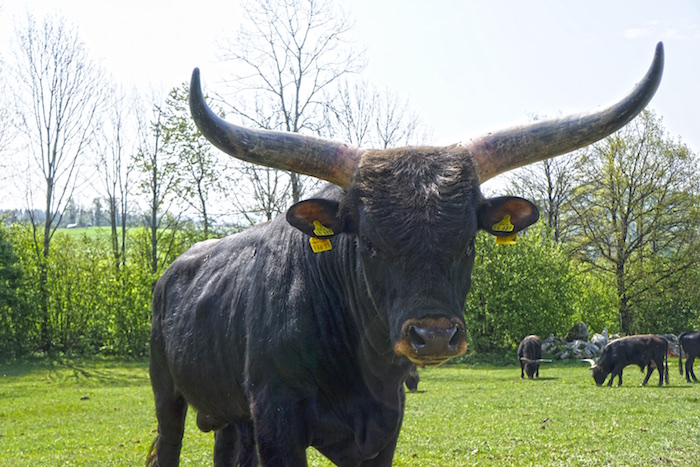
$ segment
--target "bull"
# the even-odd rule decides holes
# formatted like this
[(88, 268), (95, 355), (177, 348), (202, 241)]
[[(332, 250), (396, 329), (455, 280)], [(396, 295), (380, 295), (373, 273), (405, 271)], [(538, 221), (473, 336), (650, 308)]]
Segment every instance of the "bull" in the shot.
[(517, 350), (517, 354), (521, 369), (521, 379), (523, 379), (526, 373), (530, 380), (534, 376), (539, 378), (539, 367), (542, 362), (551, 362), (551, 360), (546, 359), (542, 359), (542, 344), (540, 338), (536, 335), (528, 335), (520, 343)]
[(243, 128), (219, 119), (204, 102), (198, 68), (193, 73), (190, 88), (190, 110), (199, 129), (215, 146), (234, 157), (254, 163), (313, 176), (329, 182), (312, 198), (295, 204), (282, 216), (234, 235), (197, 244), (173, 262), (153, 287), (150, 373), (159, 430), (147, 461), (152, 465), (178, 465), (187, 407), (196, 408), (198, 428), (214, 432), (214, 465), (306, 465), (306, 448), (311, 445), (337, 465), (391, 465), (404, 411), (404, 382), (414, 364), (421, 367), (439, 365), (466, 352), (467, 342), (462, 309), (471, 283), (477, 230), (508, 237), (537, 221), (538, 209), (529, 201), (515, 197), (484, 198), (479, 184), (507, 170), (566, 153), (604, 138), (629, 122), (647, 105), (659, 85), (663, 67), (663, 46), (659, 42), (650, 70), (627, 97), (607, 108), (490, 133), (467, 143), (448, 146), (373, 150), (299, 134)]
[(407, 389), (411, 392), (417, 392), (419, 381), (420, 383), (420, 376), (417, 369), (414, 364), (414, 366), (409, 372), (405, 380), (405, 384)]
[(591, 364), (590, 368), (595, 382), (599, 387), (603, 384), (608, 375), (611, 375), (607, 386), (612, 386), (614, 378), (618, 375), (618, 386), (622, 386), (622, 377), (623, 369), (629, 365), (638, 365), (642, 371), (647, 367), (647, 373), (641, 385), (646, 385), (654, 369), (659, 371), (659, 381), (658, 386), (663, 386), (664, 378), (668, 385), (668, 366), (667, 362), (668, 342), (662, 337), (655, 335), (635, 335), (613, 340), (605, 346), (597, 363), (590, 359), (583, 360)]
[(700, 332), (696, 331), (687, 331), (680, 334), (678, 338), (679, 350), (679, 371), (682, 377), (683, 373), (683, 353), (685, 350), (686, 356), (685, 377), (687, 382), (691, 382), (691, 376), (693, 381), (697, 382), (698, 380), (695, 375), (693, 367), (695, 358), (700, 356)]

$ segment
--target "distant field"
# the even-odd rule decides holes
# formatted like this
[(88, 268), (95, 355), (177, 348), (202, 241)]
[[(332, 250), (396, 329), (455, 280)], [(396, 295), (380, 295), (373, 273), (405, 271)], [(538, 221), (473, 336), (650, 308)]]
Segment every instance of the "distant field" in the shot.
[[(556, 363), (541, 367), (541, 380), (519, 380), (519, 366), (453, 365), (422, 371), (418, 393), (408, 394), (405, 420), (394, 462), (396, 466), (527, 465), (594, 466), (696, 466), (700, 457), (700, 384), (687, 384), (678, 374), (676, 366), (671, 366), (671, 386), (639, 386), (644, 376), (634, 366), (627, 369), (623, 388), (596, 387), (584, 364)], [(0, 365), (0, 466), (87, 466), (142, 465), (157, 428), (146, 362), (123, 362), (110, 360), (76, 361), (66, 360)], [(213, 436), (197, 431), (192, 410), (186, 427), (181, 466), (211, 465)], [(310, 464), (316, 466), (332, 465), (313, 450), (309, 449)]]
[(107, 226), (93, 226), (91, 227), (85, 227), (65, 228), (61, 228), (56, 231), (59, 233), (77, 236), (86, 235), (90, 236), (109, 235), (111, 234), (111, 227)]

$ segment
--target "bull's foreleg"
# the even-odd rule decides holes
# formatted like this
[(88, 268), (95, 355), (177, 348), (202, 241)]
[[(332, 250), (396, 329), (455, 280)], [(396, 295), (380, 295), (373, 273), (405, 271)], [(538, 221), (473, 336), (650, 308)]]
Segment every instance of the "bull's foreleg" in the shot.
[(618, 386), (622, 386), (622, 377), (624, 366), (618, 365), (613, 368), (613, 369), (611, 373), (610, 379), (608, 383), (608, 386), (612, 387), (615, 376), (618, 376)]
[(524, 373), (525, 363), (521, 360), (520, 359), (521, 373), (521, 379), (524, 379)]
[(252, 395), (252, 402), (251, 406), (254, 423), (254, 433), (261, 464), (265, 466), (296, 466), (303, 467), (307, 466), (306, 452), (307, 442), (304, 421), (304, 412), (298, 402), (286, 400), (280, 397), (279, 391), (271, 391), (267, 393), (263, 392)]

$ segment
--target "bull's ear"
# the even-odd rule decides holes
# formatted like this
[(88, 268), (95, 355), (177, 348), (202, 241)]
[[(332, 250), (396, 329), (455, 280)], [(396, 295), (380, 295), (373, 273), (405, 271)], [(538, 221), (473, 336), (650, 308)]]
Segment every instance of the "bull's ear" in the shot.
[(522, 230), (537, 221), (539, 217), (539, 212), (537, 207), (532, 203), (525, 199), (517, 197), (498, 197), (485, 200), (483, 204), (477, 209), (478, 224), (479, 228), (499, 237), (509, 236)]
[(295, 204), (289, 208), (286, 214), (286, 218), (289, 223), (307, 235), (318, 238), (329, 238), (344, 231), (344, 221), (338, 217), (339, 203), (334, 201), (323, 199), (309, 199)]

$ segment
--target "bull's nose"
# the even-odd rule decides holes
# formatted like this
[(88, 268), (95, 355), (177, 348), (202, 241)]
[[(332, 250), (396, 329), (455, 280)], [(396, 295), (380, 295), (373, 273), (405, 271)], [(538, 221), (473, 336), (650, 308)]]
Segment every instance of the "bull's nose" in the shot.
[(466, 334), (463, 322), (458, 318), (441, 316), (407, 320), (402, 326), (400, 337), (394, 346), (394, 353), (400, 356), (405, 356), (418, 365), (435, 365), (440, 364), (453, 357), (466, 353)]
[(432, 327), (410, 326), (408, 330), (408, 339), (410, 344), (417, 350), (419, 354), (430, 355), (441, 355), (446, 352), (453, 352), (458, 348), (459, 340), (457, 325), (453, 324), (445, 329)]

